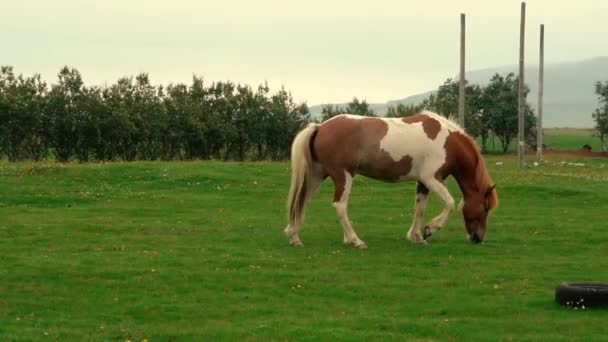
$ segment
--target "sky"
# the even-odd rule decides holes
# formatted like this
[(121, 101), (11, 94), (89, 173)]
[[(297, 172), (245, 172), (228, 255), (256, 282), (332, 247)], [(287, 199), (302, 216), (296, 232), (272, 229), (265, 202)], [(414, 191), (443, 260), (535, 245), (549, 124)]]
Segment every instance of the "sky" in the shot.
[[(459, 68), (460, 13), (465, 13), (467, 22), (466, 69), (471, 70), (519, 63), (519, 13), (521, 1), (503, 0), (367, 0), (170, 0), (0, 0), (0, 65), (12, 65), (16, 72), (28, 75), (39, 73), (46, 81), (53, 83), (60, 68), (65, 65), (77, 68), (88, 85), (112, 84), (120, 77), (147, 72), (154, 84), (190, 83), (194, 74), (201, 76), (208, 82), (228, 80), (255, 86), (267, 81), (273, 92), (285, 86), (297, 101), (313, 104), (347, 102), (355, 96), (373, 103), (402, 98), (435, 88), (447, 78), (457, 75)], [(582, 60), (608, 55), (606, 14), (608, 10), (608, 0), (528, 0), (526, 4), (526, 64), (538, 63), (539, 24), (545, 24), (545, 63)]]

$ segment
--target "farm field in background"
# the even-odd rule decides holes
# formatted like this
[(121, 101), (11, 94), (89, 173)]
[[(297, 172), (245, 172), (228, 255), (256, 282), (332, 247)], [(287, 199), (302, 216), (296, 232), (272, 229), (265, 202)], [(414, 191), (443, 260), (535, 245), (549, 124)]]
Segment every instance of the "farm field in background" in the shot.
[(600, 141), (596, 134), (598, 133), (592, 129), (555, 128), (544, 130), (545, 136), (544, 135), (545, 144), (554, 149), (580, 149), (583, 145), (587, 144), (591, 146), (593, 151), (601, 151)]
[[(348, 211), (359, 235), (370, 247), (365, 251), (342, 245), (342, 231), (331, 203), (333, 185), (327, 180), (311, 202), (301, 235), (305, 248), (289, 247), (282, 231), (286, 224), (285, 200), (290, 178), (289, 163), (153, 162), (76, 164), (0, 162), (0, 341), (59, 340), (237, 340), (386, 340), (529, 340), (602, 340), (608, 333), (608, 310), (573, 310), (558, 306), (553, 299), (555, 286), (563, 281), (608, 281), (605, 261), (608, 236), (605, 205), (608, 201), (608, 159), (576, 160), (585, 166), (562, 165), (562, 159), (549, 159), (546, 166), (517, 170), (513, 155), (486, 157), (490, 172), (499, 190), (500, 207), (491, 215), (487, 240), (479, 247), (466, 241), (460, 218), (454, 213), (443, 229), (429, 240), (429, 246), (415, 246), (404, 239), (413, 214), (415, 183), (388, 184), (356, 177)], [(440, 202), (432, 195), (425, 218), (429, 219), (440, 211)], [(457, 201), (461, 198), (453, 181), (448, 184)]]
[[(597, 152), (601, 151), (600, 141), (594, 129), (564, 128), (546, 128), (544, 131), (544, 144), (555, 150), (577, 150), (581, 149), (583, 145), (587, 144), (592, 147), (592, 151)], [(493, 143), (491, 139), (488, 144), (488, 148), (491, 153), (502, 153), (500, 142), (496, 137)], [(516, 144), (515, 140), (513, 140), (509, 147), (509, 152), (517, 153)], [(478, 144), (482, 144), (478, 138)]]

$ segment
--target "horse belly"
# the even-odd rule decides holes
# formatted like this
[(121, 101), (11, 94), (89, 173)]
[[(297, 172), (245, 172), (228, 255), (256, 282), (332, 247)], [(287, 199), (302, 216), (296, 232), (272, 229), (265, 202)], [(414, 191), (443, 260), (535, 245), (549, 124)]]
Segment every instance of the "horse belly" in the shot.
[(377, 153), (372, 153), (362, 156), (357, 172), (362, 175), (377, 180), (392, 182), (412, 180), (418, 179), (417, 164), (414, 158), (410, 155), (406, 155), (398, 160), (394, 160), (389, 154), (384, 151), (380, 151)]

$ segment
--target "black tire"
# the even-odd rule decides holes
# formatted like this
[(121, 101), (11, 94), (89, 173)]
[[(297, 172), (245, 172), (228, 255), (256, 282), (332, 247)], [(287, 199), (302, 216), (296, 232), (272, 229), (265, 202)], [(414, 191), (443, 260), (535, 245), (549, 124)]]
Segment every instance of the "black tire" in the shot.
[(557, 286), (555, 294), (555, 299), (559, 304), (574, 307), (608, 307), (608, 283), (563, 283)]

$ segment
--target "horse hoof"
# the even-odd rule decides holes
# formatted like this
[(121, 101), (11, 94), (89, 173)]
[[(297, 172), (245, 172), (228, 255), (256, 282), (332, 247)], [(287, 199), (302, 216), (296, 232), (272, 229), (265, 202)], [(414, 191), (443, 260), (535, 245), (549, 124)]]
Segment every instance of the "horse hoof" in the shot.
[(407, 240), (411, 241), (412, 243), (419, 244), (427, 244), (427, 242), (418, 234), (414, 234), (416, 235), (407, 236)]
[(291, 241), (290, 244), (291, 246), (298, 247), (302, 247), (304, 246), (302, 242), (298, 240), (299, 241)]
[(429, 226), (427, 226), (424, 228), (423, 235), (424, 236), (422, 236), (424, 240), (427, 240), (431, 235), (432, 237), (432, 233), (431, 230)]
[(357, 248), (358, 249), (366, 249), (368, 248), (366, 244), (364, 242), (360, 241), (356, 242), (353, 242), (353, 247)]

